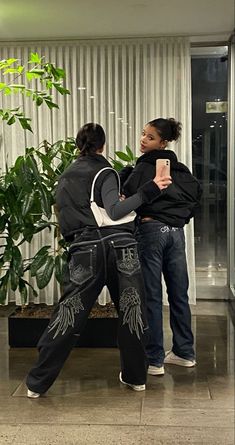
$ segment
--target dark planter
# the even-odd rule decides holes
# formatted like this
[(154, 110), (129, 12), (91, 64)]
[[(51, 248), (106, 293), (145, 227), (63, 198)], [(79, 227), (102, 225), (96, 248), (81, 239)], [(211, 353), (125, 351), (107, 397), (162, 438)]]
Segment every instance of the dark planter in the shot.
[[(110, 314), (110, 309), (108, 316), (105, 317), (105, 313), (97, 314), (97, 306), (96, 309), (96, 317), (92, 315), (88, 320), (86, 325), (81, 335), (78, 339), (76, 346), (79, 347), (91, 347), (95, 348), (108, 347), (117, 347), (117, 334), (118, 318), (114, 313)], [(49, 317), (38, 318), (34, 316), (17, 316), (17, 312), (12, 313), (8, 319), (9, 341), (9, 347), (35, 347), (49, 322)], [(111, 310), (115, 312), (114, 309)]]

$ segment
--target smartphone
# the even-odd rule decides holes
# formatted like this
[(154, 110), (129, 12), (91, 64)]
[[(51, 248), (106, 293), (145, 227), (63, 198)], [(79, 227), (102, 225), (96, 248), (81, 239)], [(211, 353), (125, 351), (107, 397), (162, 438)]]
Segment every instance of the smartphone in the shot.
[[(170, 176), (170, 160), (168, 159), (157, 159), (156, 162), (156, 174), (160, 171), (162, 170), (161, 175), (162, 176)], [(163, 170), (162, 166), (166, 167)]]

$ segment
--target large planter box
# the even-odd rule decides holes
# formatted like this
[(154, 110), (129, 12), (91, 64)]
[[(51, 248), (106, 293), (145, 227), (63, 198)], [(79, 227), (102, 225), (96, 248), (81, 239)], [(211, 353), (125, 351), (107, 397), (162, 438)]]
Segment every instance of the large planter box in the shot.
[[(84, 330), (78, 340), (76, 346), (79, 347), (92, 347), (96, 348), (103, 347), (117, 347), (117, 335), (118, 319), (114, 308), (109, 307), (108, 311), (104, 309), (100, 310), (97, 309), (98, 305), (96, 305), (95, 310), (91, 315), (92, 316), (88, 320)], [(48, 324), (51, 317), (40, 317), (40, 312), (38, 318), (35, 316), (25, 316), (19, 315), (19, 310), (10, 315), (8, 319), (9, 341), (9, 347), (35, 347)]]

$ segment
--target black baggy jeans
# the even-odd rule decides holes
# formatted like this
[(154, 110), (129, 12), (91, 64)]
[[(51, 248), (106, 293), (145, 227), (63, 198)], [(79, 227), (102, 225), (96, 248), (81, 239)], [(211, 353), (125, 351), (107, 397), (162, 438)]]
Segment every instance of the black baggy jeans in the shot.
[(55, 309), (48, 326), (44, 332), (38, 343), (39, 355), (37, 362), (30, 371), (26, 380), (27, 387), (32, 391), (42, 394), (46, 392), (56, 379), (64, 363), (77, 340), (77, 336), (82, 332), (90, 312), (103, 287), (107, 285), (119, 317), (117, 341), (120, 353), (122, 377), (125, 382), (140, 385), (146, 383), (147, 364), (145, 350), (145, 333), (147, 326), (145, 311), (145, 290), (137, 250), (137, 244), (132, 234), (108, 229), (102, 232), (102, 229), (85, 229), (82, 234), (73, 241), (69, 250), (67, 272), (64, 279), (63, 295)]

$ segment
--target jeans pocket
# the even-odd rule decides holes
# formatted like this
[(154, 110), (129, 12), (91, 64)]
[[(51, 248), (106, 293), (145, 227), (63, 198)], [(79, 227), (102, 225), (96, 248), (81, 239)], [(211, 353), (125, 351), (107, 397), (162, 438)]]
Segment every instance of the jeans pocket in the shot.
[(96, 270), (95, 272), (96, 260), (96, 251), (97, 247), (96, 245), (86, 246), (78, 246), (74, 246), (71, 248), (70, 253), (69, 269), (70, 273), (70, 280), (77, 285), (81, 286), (91, 281), (95, 276)]
[(114, 253), (116, 261), (117, 268), (119, 272), (124, 274), (128, 276), (131, 276), (140, 270), (140, 264), (138, 255), (137, 244), (136, 240), (124, 239), (122, 240), (114, 240), (110, 242), (111, 245), (114, 250)]

